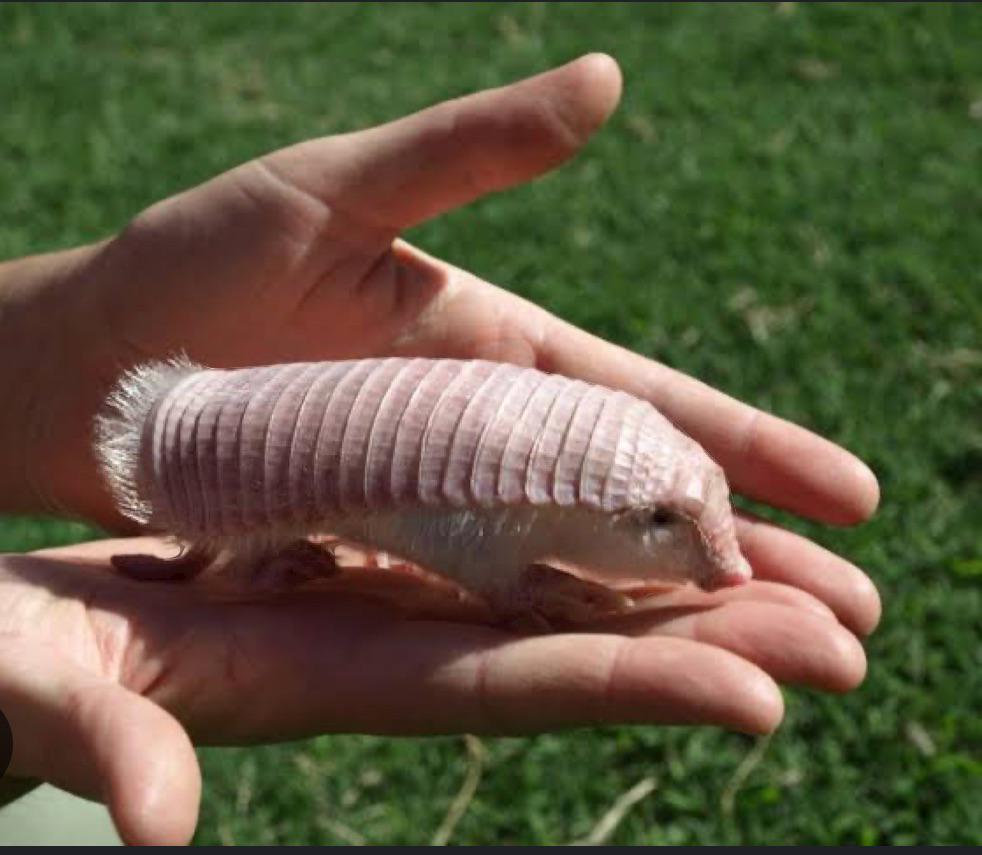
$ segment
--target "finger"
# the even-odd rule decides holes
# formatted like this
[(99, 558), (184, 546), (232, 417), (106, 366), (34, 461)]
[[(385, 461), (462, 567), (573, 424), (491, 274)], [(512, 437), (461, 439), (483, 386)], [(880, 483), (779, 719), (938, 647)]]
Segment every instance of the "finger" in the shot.
[(396, 256), (406, 282), (418, 281), (443, 294), (434, 309), (424, 314), (394, 352), (405, 355), (452, 356), (514, 362), (624, 390), (651, 402), (682, 430), (701, 443), (724, 468), (731, 485), (740, 493), (807, 517), (834, 524), (852, 524), (870, 517), (880, 500), (876, 477), (863, 462), (842, 448), (805, 429), (740, 402), (688, 376), (576, 328), (531, 303), (438, 260), (403, 242)]
[[(316, 599), (309, 594), (288, 606), (236, 608), (235, 629), (225, 629), (222, 640), (196, 635), (194, 698), (173, 691), (166, 701), (204, 740), (284, 739), (327, 731), (394, 734), (475, 733), (532, 733), (555, 728), (614, 723), (712, 724), (747, 732), (768, 732), (778, 725), (783, 713), (781, 694), (771, 678), (754, 666), (728, 652), (680, 639), (627, 639), (607, 634), (570, 634), (522, 638), (488, 627), (442, 621), (402, 620), (393, 610), (335, 596)], [(213, 627), (222, 619), (200, 612), (196, 625)], [(171, 674), (172, 683), (180, 684), (182, 661)], [(250, 698), (250, 704), (231, 703), (234, 698)], [(234, 657), (220, 651), (224, 644), (234, 650)]]
[(831, 524), (854, 524), (871, 516), (879, 502), (879, 489), (875, 476), (863, 462), (837, 445), (797, 425), (740, 402), (695, 379), (602, 340), (565, 323), (553, 319), (539, 347), (539, 363), (548, 370), (624, 390), (650, 401), (684, 432), (696, 439), (724, 468), (732, 486), (743, 495)]
[(0, 673), (0, 705), (11, 721), (14, 747), (11, 775), (37, 778), (108, 805), (121, 837), (130, 844), (184, 844), (190, 840), (196, 824), (200, 791), (200, 775), (193, 748), (181, 726), (159, 707), (112, 682), (94, 676), (50, 650), (7, 642), (0, 649), (5, 664)]
[(831, 608), (843, 625), (862, 636), (868, 635), (877, 627), (882, 611), (880, 597), (871, 579), (857, 567), (808, 539), (742, 512), (737, 519), (737, 531), (742, 551), (753, 567), (755, 578), (791, 586), (808, 592)]
[(672, 608), (702, 610), (716, 608), (732, 602), (754, 602), (769, 603), (803, 609), (829, 620), (836, 620), (836, 616), (830, 607), (812, 594), (790, 585), (760, 580), (756, 578), (744, 584), (707, 592), (690, 585), (682, 586), (662, 591), (649, 598), (642, 597), (637, 604), (640, 609)]
[(635, 633), (665, 634), (723, 648), (758, 666), (778, 682), (804, 685), (826, 691), (845, 692), (857, 687), (865, 677), (866, 661), (863, 648), (852, 634), (835, 622), (809, 611), (774, 603), (745, 601), (733, 601), (712, 609), (678, 608), (655, 609), (609, 622), (608, 626)]
[(571, 634), (522, 640), (485, 653), (477, 674), (482, 688), (479, 721), (494, 732), (526, 732), (573, 726), (622, 723), (711, 724), (745, 732), (762, 733), (775, 729), (783, 715), (783, 701), (777, 687), (767, 675), (735, 655), (684, 639), (629, 638), (608, 634)]
[(263, 162), (287, 181), (361, 221), (381, 227), (400, 230), (489, 193), (529, 180), (569, 159), (610, 115), (620, 97), (621, 79), (617, 64), (608, 56), (593, 53), (561, 67), (511, 85), (448, 101), (391, 123), (356, 133), (305, 142), (268, 156)]

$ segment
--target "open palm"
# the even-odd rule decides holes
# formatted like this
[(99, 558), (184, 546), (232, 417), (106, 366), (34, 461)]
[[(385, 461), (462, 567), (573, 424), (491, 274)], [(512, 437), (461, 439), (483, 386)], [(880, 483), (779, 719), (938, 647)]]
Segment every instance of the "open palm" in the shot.
[[(370, 577), (343, 578), (324, 594), (259, 603), (219, 602), (201, 587), (133, 583), (110, 573), (107, 558), (137, 545), (108, 542), (1, 559), (0, 612), (4, 617), (0, 696), (18, 734), (14, 772), (41, 777), (108, 801), (128, 840), (184, 840), (193, 828), (199, 784), (188, 737), (220, 743), (278, 739), (331, 730), (393, 733), (518, 732), (597, 722), (706, 722), (752, 731), (771, 730), (783, 714), (776, 680), (844, 691), (861, 681), (866, 666), (857, 637), (873, 629), (880, 615), (876, 590), (861, 571), (815, 544), (765, 522), (741, 519), (740, 540), (757, 578), (747, 587), (711, 594), (680, 589), (640, 614), (568, 634), (523, 638), (476, 622), (404, 577)], [(736, 491), (824, 522), (853, 523), (872, 514), (878, 499), (876, 481), (862, 463), (825, 439), (734, 400), (686, 376), (580, 331), (526, 301), (400, 241), (399, 231), (482, 195), (532, 178), (570, 157), (615, 108), (621, 84), (615, 63), (594, 55), (522, 83), (445, 104), (368, 131), (306, 142), (255, 160), (146, 210), (117, 237), (70, 254), (70, 275), (39, 278), (23, 289), (48, 324), (60, 317), (60, 352), (48, 361), (24, 358), (34, 402), (16, 447), (25, 449), (26, 508), (43, 501), (112, 526), (120, 523), (94, 470), (88, 425), (108, 387), (123, 367), (183, 350), (205, 365), (225, 366), (391, 354), (490, 358), (526, 364), (621, 388), (651, 401), (722, 463)], [(69, 358), (75, 369), (66, 385), (63, 366)], [(57, 746), (79, 746), (67, 760)]]

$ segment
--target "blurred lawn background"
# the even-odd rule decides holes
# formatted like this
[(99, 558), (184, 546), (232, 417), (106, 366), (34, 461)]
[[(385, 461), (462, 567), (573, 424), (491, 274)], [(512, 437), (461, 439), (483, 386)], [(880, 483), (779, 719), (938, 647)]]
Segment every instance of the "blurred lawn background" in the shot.
[[(471, 744), (459, 738), (408, 740), (338, 736), (272, 747), (201, 750), (207, 787), (197, 842), (426, 843), (438, 829), (476, 754), (483, 755), (483, 778), (450, 840), (462, 843), (561, 843), (584, 837), (620, 794), (650, 776), (657, 787), (629, 811), (610, 839), (617, 843), (982, 843), (982, 489), (982, 10), (971, 5), (643, 5), (579, 4), (99, 5), (0, 5), (0, 258), (48, 250), (105, 237), (144, 206), (257, 154), (303, 138), (363, 127), (477, 89), (501, 84), (598, 49), (619, 59), (627, 81), (621, 109), (581, 156), (556, 174), (417, 229), (409, 237), (426, 249), (535, 300), (562, 316), (832, 437), (868, 459), (881, 478), (884, 502), (874, 522), (854, 531), (793, 524), (871, 571), (885, 597), (885, 621), (869, 642), (870, 674), (862, 689), (842, 698), (791, 689), (786, 723), (769, 742), (709, 730), (613, 728)], [(0, 520), (0, 550), (20, 550), (95, 536), (80, 523)]]

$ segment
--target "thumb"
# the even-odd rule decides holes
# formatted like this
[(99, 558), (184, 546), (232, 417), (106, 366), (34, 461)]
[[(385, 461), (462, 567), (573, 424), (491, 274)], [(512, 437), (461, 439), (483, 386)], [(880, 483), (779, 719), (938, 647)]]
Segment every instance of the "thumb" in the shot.
[(267, 166), (285, 180), (363, 222), (388, 229), (401, 230), (488, 193), (527, 181), (571, 158), (612, 113), (620, 97), (621, 75), (615, 60), (603, 54), (590, 54), (560, 67), (514, 84), (449, 101), (390, 123), (355, 133), (308, 141), (274, 153), (264, 160)]
[(13, 738), (13, 754), (10, 771), (13, 776), (36, 778), (107, 805), (122, 839), (129, 844), (186, 844), (192, 837), (197, 819), (201, 782), (196, 757), (188, 736), (173, 717), (157, 705), (115, 683), (88, 673), (51, 649), (5, 644), (0, 650), (4, 665), (0, 677), (0, 706), (10, 722)]

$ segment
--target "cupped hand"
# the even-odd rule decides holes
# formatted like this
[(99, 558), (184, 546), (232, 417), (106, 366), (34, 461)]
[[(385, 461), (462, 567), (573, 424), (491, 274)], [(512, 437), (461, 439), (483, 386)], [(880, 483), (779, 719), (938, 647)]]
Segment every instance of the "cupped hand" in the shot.
[[(304, 142), (252, 161), (142, 212), (118, 235), (97, 245), (0, 266), (0, 388), (9, 416), (0, 423), (0, 492), (8, 510), (57, 509), (119, 527), (90, 448), (92, 417), (116, 377), (131, 364), (180, 352), (213, 367), (391, 354), (490, 358), (530, 365), (621, 388), (649, 400), (719, 460), (737, 492), (821, 521), (848, 525), (870, 516), (879, 500), (876, 480), (862, 462), (825, 439), (711, 389), (698, 381), (590, 335), (508, 292), (428, 255), (397, 237), (402, 230), (483, 195), (533, 178), (570, 158), (615, 108), (621, 81), (614, 61), (596, 54), (515, 85), (455, 100), (375, 129)], [(844, 691), (861, 681), (865, 665), (858, 637), (874, 628), (881, 608), (874, 586), (860, 570), (805, 539), (765, 522), (742, 517), (739, 537), (757, 578), (749, 586), (708, 595), (684, 589), (660, 599), (639, 614), (581, 632), (525, 639), (447, 612), (401, 577), (379, 578), (377, 591), (335, 590), (328, 596), (258, 603), (218, 602), (193, 586), (142, 585), (118, 578), (106, 568), (109, 552), (135, 549), (110, 542), (2, 559), (0, 697), (19, 737), (14, 772), (44, 778), (108, 801), (127, 840), (172, 841), (188, 837), (197, 806), (198, 774), (188, 737), (215, 742), (266, 740), (320, 732), (517, 732), (600, 722), (706, 722), (754, 732), (774, 728), (783, 714), (776, 680)]]
[(862, 575), (827, 553), (828, 571), (839, 579), (825, 600), (800, 590), (812, 584), (805, 562), (795, 561), (801, 542), (786, 543), (791, 560), (775, 583), (766, 568), (750, 585), (710, 594), (687, 588), (653, 600), (635, 613), (572, 632), (527, 637), (482, 623), (478, 612), (439, 588), (401, 571), (350, 570), (312, 590), (251, 602), (232, 599), (205, 581), (183, 585), (140, 582), (114, 574), (108, 557), (120, 551), (165, 554), (174, 547), (148, 539), (106, 541), (0, 558), (0, 696), (15, 737), (11, 774), (45, 780), (107, 804), (126, 842), (181, 843), (190, 838), (196, 821), (201, 782), (192, 742), (235, 744), (290, 739), (327, 731), (391, 734), (477, 733), (514, 734), (600, 723), (712, 724), (749, 732), (768, 732), (779, 724), (783, 710), (778, 682), (797, 683), (828, 691), (847, 691), (863, 680), (865, 657), (855, 635), (872, 626), (876, 613), (861, 598), (843, 613), (841, 595), (864, 591)]

